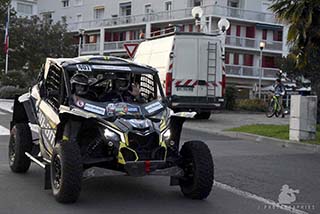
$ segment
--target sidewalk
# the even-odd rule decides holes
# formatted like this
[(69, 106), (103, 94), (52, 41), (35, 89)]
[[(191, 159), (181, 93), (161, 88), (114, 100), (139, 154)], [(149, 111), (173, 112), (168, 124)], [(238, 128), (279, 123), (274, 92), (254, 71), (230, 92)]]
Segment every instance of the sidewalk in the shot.
[(187, 120), (184, 125), (184, 128), (191, 129), (208, 133), (213, 134), (222, 135), (234, 138), (239, 138), (245, 140), (253, 141), (257, 143), (263, 142), (268, 143), (276, 143), (281, 145), (284, 147), (288, 147), (292, 146), (305, 149), (305, 148), (313, 150), (315, 152), (320, 152), (320, 145), (309, 144), (280, 139), (252, 134), (247, 133), (226, 131), (225, 130), (245, 125), (260, 124), (285, 125), (289, 125), (289, 119), (290, 115), (287, 114), (285, 118), (277, 117), (267, 118), (262, 112), (261, 114), (255, 113), (253, 114), (249, 113), (245, 113), (221, 112), (223, 113), (212, 114), (209, 120)]
[(184, 127), (189, 128), (195, 128), (208, 131), (212, 133), (218, 133), (223, 131), (227, 129), (233, 128), (245, 125), (260, 124), (286, 125), (290, 124), (289, 123), (289, 114), (284, 118), (279, 117), (279, 118), (274, 117), (270, 118), (267, 118), (264, 113), (243, 113), (224, 112), (220, 113), (212, 114), (209, 120), (189, 120), (185, 123)]

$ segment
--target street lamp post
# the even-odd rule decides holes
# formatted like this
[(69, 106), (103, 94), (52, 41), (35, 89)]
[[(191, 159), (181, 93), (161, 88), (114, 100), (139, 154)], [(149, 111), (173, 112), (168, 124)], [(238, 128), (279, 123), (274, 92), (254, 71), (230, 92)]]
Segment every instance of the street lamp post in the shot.
[(261, 98), (261, 86), (262, 72), (263, 72), (262, 67), (262, 54), (263, 50), (265, 47), (265, 43), (266, 42), (262, 41), (259, 43), (260, 51), (260, 65), (259, 80), (259, 93), (258, 95), (260, 100)]
[(81, 54), (81, 48), (83, 40), (83, 38), (85, 30), (83, 29), (79, 29), (79, 39), (78, 52), (78, 56), (82, 55)]

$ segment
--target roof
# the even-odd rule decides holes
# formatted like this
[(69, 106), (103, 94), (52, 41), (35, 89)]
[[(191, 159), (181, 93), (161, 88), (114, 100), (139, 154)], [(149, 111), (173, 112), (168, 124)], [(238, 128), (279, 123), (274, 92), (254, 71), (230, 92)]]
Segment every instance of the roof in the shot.
[(78, 65), (83, 64), (90, 65), (90, 71), (98, 71), (111, 70), (128, 71), (136, 73), (151, 73), (149, 74), (157, 73), (157, 70), (147, 65), (140, 64), (129, 60), (117, 57), (109, 56), (90, 55), (88, 56), (82, 56), (74, 58), (47, 58), (46, 65), (46, 72), (52, 62), (53, 63), (62, 68), (66, 70), (80, 70)]

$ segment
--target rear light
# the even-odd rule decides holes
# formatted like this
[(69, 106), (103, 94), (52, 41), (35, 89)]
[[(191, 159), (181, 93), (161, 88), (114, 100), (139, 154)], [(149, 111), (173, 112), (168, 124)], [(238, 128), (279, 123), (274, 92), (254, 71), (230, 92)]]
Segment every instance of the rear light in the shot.
[(166, 97), (167, 96), (171, 96), (172, 92), (172, 73), (168, 72), (169, 73), (166, 73), (165, 90)]
[(222, 96), (224, 96), (226, 91), (226, 76), (224, 73), (222, 76), (222, 85), (221, 83), (222, 87)]

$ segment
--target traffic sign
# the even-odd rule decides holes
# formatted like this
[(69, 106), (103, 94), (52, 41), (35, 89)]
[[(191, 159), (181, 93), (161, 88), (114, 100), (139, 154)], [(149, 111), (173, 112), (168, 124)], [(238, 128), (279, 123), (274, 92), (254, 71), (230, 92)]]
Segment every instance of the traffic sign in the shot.
[(127, 53), (130, 58), (133, 58), (137, 49), (139, 45), (138, 43), (127, 43), (123, 44), (123, 45), (125, 49), (126, 49)]

